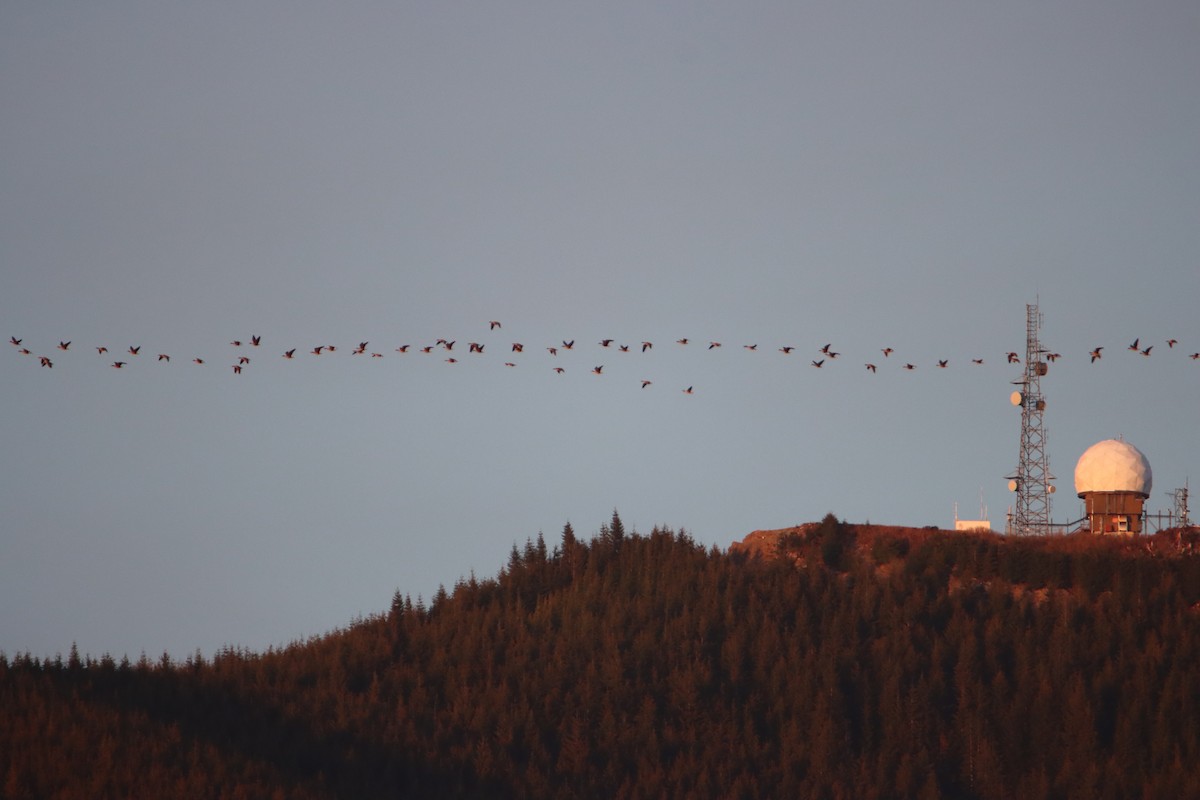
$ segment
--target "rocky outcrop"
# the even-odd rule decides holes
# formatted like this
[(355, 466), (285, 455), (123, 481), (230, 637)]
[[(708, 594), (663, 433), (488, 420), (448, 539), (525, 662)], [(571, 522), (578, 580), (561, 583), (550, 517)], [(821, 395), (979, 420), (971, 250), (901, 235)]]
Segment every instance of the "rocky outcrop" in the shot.
[(817, 527), (819, 523), (807, 523), (802, 525), (787, 528), (767, 530), (756, 530), (745, 536), (742, 540), (733, 542), (729, 547), (729, 553), (745, 553), (749, 555), (767, 558), (772, 558), (777, 556), (779, 552), (778, 547), (780, 541), (785, 535), (796, 534), (803, 536), (809, 531)]

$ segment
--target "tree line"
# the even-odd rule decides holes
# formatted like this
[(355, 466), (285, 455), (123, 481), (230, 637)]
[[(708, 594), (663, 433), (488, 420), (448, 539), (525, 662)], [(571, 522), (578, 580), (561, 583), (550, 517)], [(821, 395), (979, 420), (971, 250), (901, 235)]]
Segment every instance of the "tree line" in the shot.
[(70, 653), (66, 659), (0, 655), (0, 798), (194, 797), (198, 798), (551, 797), (1103, 798), (1200, 796), (1200, 559), (1131, 554), (1093, 539), (1071, 549), (985, 534), (939, 533), (914, 541), (899, 535), (867, 538), (832, 517), (781, 540), (777, 559), (704, 548), (682, 530), (627, 531), (616, 512), (590, 539), (579, 538), (568, 523), (552, 547), (540, 535), (514, 548), (496, 578), (467, 577), (425, 601), (397, 593), (389, 609), (326, 635), (261, 653), (227, 648), (208, 658), (115, 660)]

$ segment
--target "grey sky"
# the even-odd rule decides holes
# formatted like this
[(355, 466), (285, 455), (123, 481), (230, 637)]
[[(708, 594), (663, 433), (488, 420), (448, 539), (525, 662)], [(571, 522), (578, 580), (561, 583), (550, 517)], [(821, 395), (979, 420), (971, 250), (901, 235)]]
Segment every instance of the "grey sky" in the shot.
[[(427, 596), (471, 571), (492, 576), (513, 544), (543, 531), (552, 544), (567, 520), (587, 536), (618, 509), (629, 527), (675, 526), (722, 547), (750, 531), (818, 519), (829, 510), (850, 521), (949, 525), (955, 501), (972, 517), (982, 489), (994, 525), (1002, 526), (1019, 433), (1004, 352), (1024, 349), (1025, 304), (1041, 298), (1045, 342), (1065, 355), (1043, 382), (1058, 520), (1079, 516), (1070, 478), (1076, 458), (1094, 441), (1122, 434), (1150, 457), (1157, 486), (1151, 509), (1195, 472), (1200, 298), (1200, 11), (1190, 2), (609, 4), (165, 3), (4, 4), (0, 9), (0, 334), (23, 338), (32, 355), (0, 350), (0, 650), (151, 653), (286, 643), (385, 608), (394, 590)], [(458, 364), (394, 347), (430, 343), (455, 338)], [(845, 355), (817, 370), (808, 364), (827, 341)], [(655, 348), (623, 354), (598, 347), (607, 338)], [(1136, 336), (1155, 347), (1149, 359), (1124, 349)], [(566, 338), (578, 345), (554, 358), (544, 349)], [(238, 377), (229, 368), (239, 353), (253, 358)], [(362, 339), (383, 358), (350, 355)], [(260, 333), (262, 348), (231, 347)]]

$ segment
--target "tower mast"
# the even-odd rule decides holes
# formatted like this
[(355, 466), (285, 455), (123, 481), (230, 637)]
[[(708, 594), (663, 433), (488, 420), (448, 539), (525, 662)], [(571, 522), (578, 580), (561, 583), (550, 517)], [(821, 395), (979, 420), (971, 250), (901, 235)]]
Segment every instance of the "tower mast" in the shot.
[(1024, 535), (1044, 535), (1050, 532), (1050, 496), (1053, 490), (1046, 451), (1046, 431), (1043, 418), (1045, 403), (1040, 387), (1040, 379), (1048, 372), (1048, 363), (1042, 359), (1045, 352), (1040, 343), (1040, 329), (1043, 321), (1037, 303), (1027, 306), (1027, 337), (1023, 376), (1012, 382), (1022, 388), (1013, 394), (1012, 401), (1022, 409), (1020, 455), (1016, 474), (1010, 477), (1010, 486), (1016, 493), (1016, 506), (1011, 519), (1009, 533)]

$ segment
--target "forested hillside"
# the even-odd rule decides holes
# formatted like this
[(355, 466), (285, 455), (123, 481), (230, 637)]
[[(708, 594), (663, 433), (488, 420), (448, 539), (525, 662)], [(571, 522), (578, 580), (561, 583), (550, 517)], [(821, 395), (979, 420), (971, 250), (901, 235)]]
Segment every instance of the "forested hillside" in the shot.
[(833, 518), (779, 538), (779, 559), (703, 548), (682, 531), (627, 532), (616, 513), (589, 542), (566, 527), (552, 547), (540, 537), (514, 549), (506, 568), (494, 579), (463, 581), (423, 603), (397, 594), (389, 611), (316, 639), (260, 654), (228, 650), (211, 659), (118, 661), (77, 655), (45, 661), (21, 654), (0, 658), (0, 796), (7, 798), (657, 797), (1050, 798), (1200, 797), (1200, 557), (1187, 553), (1197, 534), (1175, 531), (1172, 547), (1127, 548), (1088, 538), (1052, 544), (980, 534), (868, 535)]

